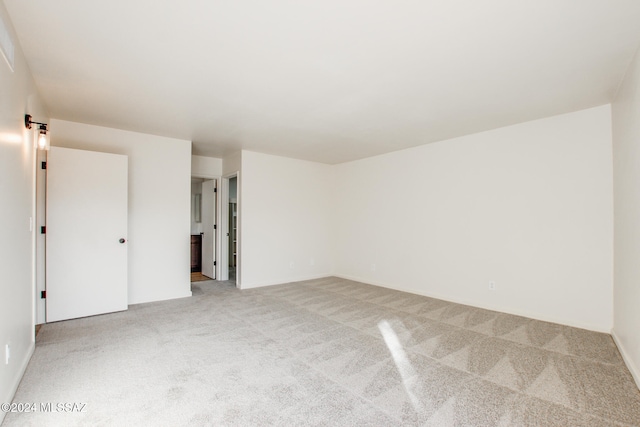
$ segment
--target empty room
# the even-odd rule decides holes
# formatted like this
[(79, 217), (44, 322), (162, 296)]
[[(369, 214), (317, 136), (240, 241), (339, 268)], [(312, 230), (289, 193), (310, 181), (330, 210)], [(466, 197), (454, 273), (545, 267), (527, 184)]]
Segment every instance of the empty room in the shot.
[(366, 1), (161, 1), (0, 0), (0, 425), (5, 426), (167, 425), (524, 426), (640, 426), (640, 3), (636, 0), (467, 0), (414, 2)]

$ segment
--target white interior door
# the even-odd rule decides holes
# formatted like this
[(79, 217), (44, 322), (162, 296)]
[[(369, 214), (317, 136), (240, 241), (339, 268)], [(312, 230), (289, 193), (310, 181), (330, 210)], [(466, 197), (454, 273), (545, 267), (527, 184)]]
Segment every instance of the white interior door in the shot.
[(47, 162), (46, 253), (46, 314), (47, 322), (83, 317), (127, 309), (127, 176), (128, 156), (77, 150), (51, 146)]
[(216, 180), (207, 180), (202, 183), (202, 217), (201, 219), (203, 228), (202, 247), (202, 274), (210, 278), (215, 279), (215, 267), (216, 255), (215, 251), (216, 227)]

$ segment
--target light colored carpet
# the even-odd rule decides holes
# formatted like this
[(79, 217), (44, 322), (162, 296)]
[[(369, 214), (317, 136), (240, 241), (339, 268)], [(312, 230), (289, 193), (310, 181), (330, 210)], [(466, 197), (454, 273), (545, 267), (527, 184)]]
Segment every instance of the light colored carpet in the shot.
[(335, 278), (329, 278), (239, 292), (230, 282), (201, 282), (193, 284), (193, 298), (132, 306), (125, 312), (44, 325), (39, 333), (36, 348), (14, 402), (86, 403), (82, 413), (8, 413), (5, 426), (93, 426), (267, 425), (382, 426), (415, 425), (438, 426), (585, 426), (640, 425), (640, 395), (610, 336), (390, 290)]

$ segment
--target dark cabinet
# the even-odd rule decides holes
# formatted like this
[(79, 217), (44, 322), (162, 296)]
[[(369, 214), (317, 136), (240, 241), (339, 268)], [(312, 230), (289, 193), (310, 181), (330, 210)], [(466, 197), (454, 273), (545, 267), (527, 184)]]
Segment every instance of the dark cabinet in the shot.
[(200, 272), (202, 267), (201, 263), (202, 257), (202, 235), (191, 235), (191, 272)]

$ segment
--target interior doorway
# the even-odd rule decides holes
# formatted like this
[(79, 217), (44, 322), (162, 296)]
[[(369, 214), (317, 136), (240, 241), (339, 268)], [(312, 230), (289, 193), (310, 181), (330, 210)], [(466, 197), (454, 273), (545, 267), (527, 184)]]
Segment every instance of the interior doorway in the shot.
[(220, 276), (220, 280), (228, 280), (234, 282), (237, 287), (240, 287), (241, 279), (240, 274), (241, 270), (240, 247), (241, 219), (239, 172), (235, 172), (222, 178), (221, 193), (221, 204), (220, 209), (221, 213), (220, 224), (221, 225), (220, 266), (219, 272)]
[(212, 179), (192, 177), (191, 188), (191, 281), (210, 280), (216, 280), (217, 216), (217, 179)]
[(238, 224), (237, 217), (237, 177), (233, 177), (229, 179), (229, 216), (228, 220), (229, 234), (229, 261), (228, 265), (229, 271), (229, 280), (236, 282), (237, 255), (237, 240), (238, 232), (237, 228)]

